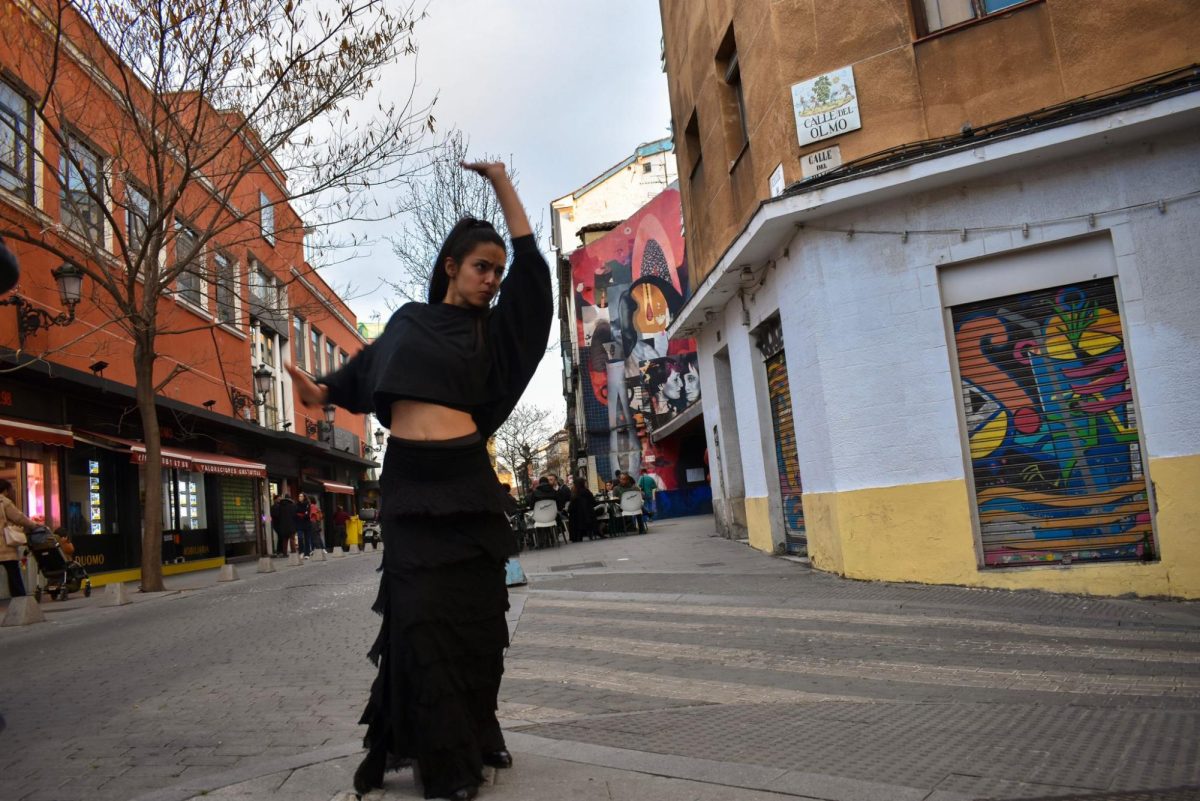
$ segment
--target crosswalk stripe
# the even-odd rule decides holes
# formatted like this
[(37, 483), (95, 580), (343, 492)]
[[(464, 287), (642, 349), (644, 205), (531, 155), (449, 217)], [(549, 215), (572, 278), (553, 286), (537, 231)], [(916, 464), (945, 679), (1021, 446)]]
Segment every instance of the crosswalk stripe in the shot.
[(789, 657), (754, 649), (685, 644), (624, 638), (535, 632), (525, 629), (517, 633), (511, 653), (520, 656), (521, 647), (567, 648), (666, 660), (684, 660), (742, 668), (755, 668), (787, 673), (899, 682), (1013, 690), (1132, 695), (1182, 695), (1200, 692), (1200, 679), (1177, 676), (1130, 676), (943, 666), (870, 660)]
[(688, 615), (714, 617), (834, 622), (894, 627), (912, 630), (914, 626), (935, 626), (978, 631), (996, 631), (1039, 636), (1136, 641), (1169, 641), (1200, 645), (1200, 634), (1193, 631), (1169, 631), (1138, 628), (1106, 628), (1072, 627), (1055, 624), (1017, 623), (973, 617), (945, 617), (923, 616), (918, 613), (902, 615), (896, 614), (813, 609), (725, 606), (682, 603), (653, 603), (599, 600), (571, 600), (559, 598), (541, 598), (532, 593), (527, 604), (529, 611), (556, 608), (650, 614)]

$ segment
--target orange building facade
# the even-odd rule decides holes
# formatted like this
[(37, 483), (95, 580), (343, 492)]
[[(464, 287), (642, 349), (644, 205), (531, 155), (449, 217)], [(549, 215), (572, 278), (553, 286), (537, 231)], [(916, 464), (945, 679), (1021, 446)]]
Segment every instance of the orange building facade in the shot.
[[(21, 262), (21, 281), (0, 307), (0, 475), (16, 483), (24, 511), (50, 527), (65, 527), (96, 583), (129, 578), (139, 564), (145, 475), (141, 423), (135, 400), (134, 341), (113, 319), (121, 311), (95, 279), (84, 278), (80, 300), (65, 308), (53, 272), (64, 263), (86, 264), (96, 275), (121, 270), (122, 250), (139, 242), (138, 197), (151, 176), (112, 170), (115, 152), (129, 153), (112, 121), (122, 108), (106, 96), (116, 71), (88, 59), (87, 48), (68, 48), (57, 79), (56, 102), (44, 115), (34, 109), (46, 90), (44, 63), (36, 43), (50, 44), (25, 4), (0, 3), (6, 34), (0, 41), (0, 233)], [(326, 414), (301, 407), (285, 367), (293, 362), (314, 376), (335, 369), (365, 346), (353, 312), (305, 259), (304, 224), (287, 201), (287, 176), (267, 157), (240, 179), (233, 193), (219, 202), (194, 181), (177, 207), (173, 243), (182, 249), (189, 226), (220, 229), (199, 251), (197, 272), (180, 275), (156, 306), (158, 359), (153, 373), (164, 462), (163, 556), (171, 571), (209, 567), (229, 559), (270, 554), (275, 548), (267, 509), (274, 494), (304, 492), (319, 499), (328, 519), (339, 504), (354, 512), (363, 471), (375, 465), (367, 457), (367, 419), (339, 409)], [(105, 214), (89, 205), (98, 201), (73, 194), (72, 172), (105, 175)], [(68, 19), (67, 32), (80, 42), (95, 34)], [(197, 113), (221, 115), (200, 98)], [(258, 209), (228, 220), (229, 209)], [(62, 154), (62, 142), (70, 143), (73, 159)], [(237, 146), (255, 146), (244, 136)]]

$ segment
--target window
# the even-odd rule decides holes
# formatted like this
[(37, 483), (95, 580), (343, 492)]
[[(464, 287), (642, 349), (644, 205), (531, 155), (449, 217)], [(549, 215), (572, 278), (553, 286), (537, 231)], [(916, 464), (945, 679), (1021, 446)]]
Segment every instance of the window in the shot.
[(731, 24), (718, 50), (716, 58), (726, 89), (723, 95), (727, 140), (730, 146), (730, 159), (731, 163), (738, 157), (748, 141), (748, 135), (744, 97), (734, 30)]
[(103, 237), (101, 168), (102, 158), (72, 135), (68, 137), (60, 162), (60, 177), (62, 189), (60, 214), (63, 224), (69, 229), (83, 236), (95, 244), (102, 243)]
[(324, 364), (326, 372), (331, 372), (336, 369), (337, 364), (336, 360), (337, 346), (326, 337), (325, 344), (325, 362)]
[(348, 363), (349, 359), (348, 354), (344, 351), (339, 351), (339, 357), (338, 366), (339, 368), (344, 367)]
[(693, 112), (685, 128), (684, 136), (686, 147), (686, 154), (689, 161), (689, 176), (694, 180), (700, 168), (702, 161), (702, 154), (697, 110)]
[(33, 112), (31, 102), (6, 83), (0, 80), (0, 187), (20, 195), (32, 202), (33, 178), (30, 135), (33, 126)]
[(194, 231), (177, 221), (175, 244), (176, 265), (183, 263), (188, 264), (177, 277), (177, 291), (180, 298), (197, 307), (203, 308), (207, 305), (205, 301), (204, 282), (201, 274), (204, 265), (199, 246), (199, 237)]
[(647, 174), (651, 173), (653, 169), (653, 165), (651, 161), (647, 161), (642, 164), (643, 169), (643, 173)]
[(217, 320), (228, 325), (236, 325), (236, 291), (237, 279), (235, 262), (223, 253), (218, 252), (213, 255), (217, 285), (216, 290), (217, 312)]
[(293, 329), (292, 340), (295, 365), (301, 369), (306, 369), (305, 346), (306, 346), (305, 331), (305, 324), (303, 318), (296, 314), (293, 319)]
[(917, 0), (916, 7), (919, 27), (923, 33), (928, 33), (1002, 11), (1010, 7), (1026, 2), (1026, 0)]
[(249, 284), (250, 302), (259, 309), (274, 312), (277, 308), (277, 291), (274, 277), (270, 271), (261, 263), (255, 260), (251, 264), (251, 270)]
[(311, 363), (311, 372), (315, 375), (322, 373), (320, 344), (321, 338), (321, 331), (310, 325)]
[(265, 193), (259, 192), (260, 213), (262, 236), (270, 244), (274, 245), (275, 241), (275, 220), (274, 209)]
[(204, 473), (179, 469), (163, 471), (164, 491), (163, 495), (164, 513), (164, 529), (192, 531), (207, 529), (206, 500)]
[(260, 357), (261, 363), (272, 368), (276, 368), (275, 351), (275, 333), (267, 328), (262, 328), (259, 335)]
[(151, 212), (151, 205), (148, 196), (132, 186), (126, 185), (126, 220), (127, 242), (131, 260), (136, 258), (147, 236)]

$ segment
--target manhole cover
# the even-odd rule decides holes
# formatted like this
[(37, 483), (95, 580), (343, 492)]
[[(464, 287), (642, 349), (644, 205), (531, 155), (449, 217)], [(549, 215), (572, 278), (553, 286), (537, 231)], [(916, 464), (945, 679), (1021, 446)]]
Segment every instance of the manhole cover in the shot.
[(594, 561), (574, 564), (552, 566), (548, 569), (553, 572), (558, 572), (575, 570), (593, 568), (600, 568), (606, 566), (602, 561)]

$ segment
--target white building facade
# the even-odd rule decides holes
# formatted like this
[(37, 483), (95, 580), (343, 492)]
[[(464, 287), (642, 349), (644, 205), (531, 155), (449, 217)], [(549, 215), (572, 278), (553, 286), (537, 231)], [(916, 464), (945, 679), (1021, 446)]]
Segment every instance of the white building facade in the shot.
[(669, 335), (697, 337), (714, 504), (721, 531), (763, 550), (808, 552), (814, 566), (851, 577), (1055, 591), (1200, 597), (1200, 243), (1200, 92), (1189, 90), (1063, 124), (1050, 125), (852, 174), (811, 188), (800, 184), (762, 205), (677, 317)]

